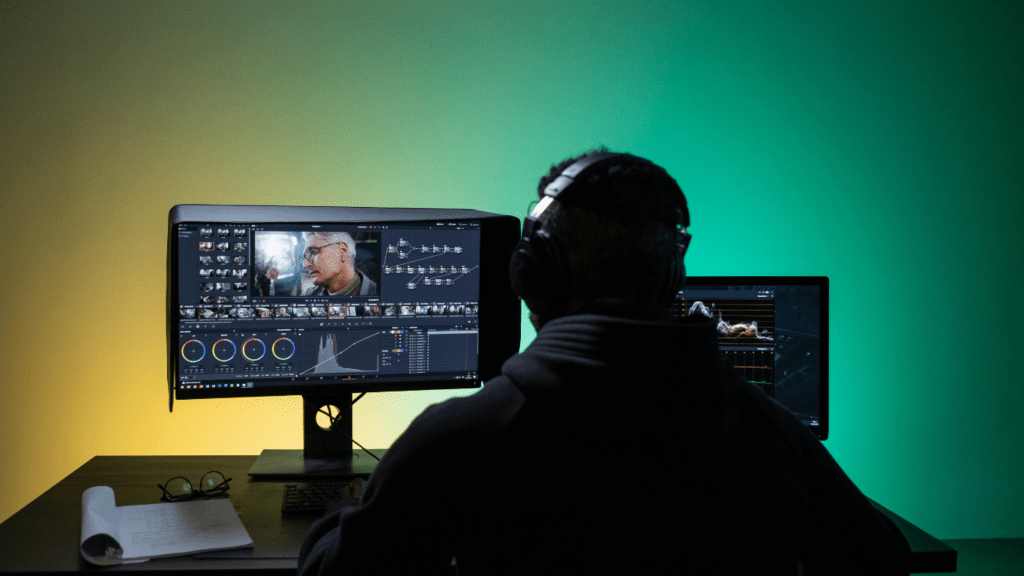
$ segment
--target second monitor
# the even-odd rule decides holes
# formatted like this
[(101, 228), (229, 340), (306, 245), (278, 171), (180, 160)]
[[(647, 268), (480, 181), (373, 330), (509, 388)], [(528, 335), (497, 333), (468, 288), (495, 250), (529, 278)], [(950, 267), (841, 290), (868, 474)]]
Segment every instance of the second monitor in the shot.
[(678, 313), (683, 316), (702, 315), (714, 320), (718, 333), (719, 348), (725, 360), (744, 378), (788, 409), (822, 440), (827, 439), (829, 428), (828, 393), (828, 357), (829, 282), (827, 277), (689, 277), (684, 288), (679, 294), (680, 309)]

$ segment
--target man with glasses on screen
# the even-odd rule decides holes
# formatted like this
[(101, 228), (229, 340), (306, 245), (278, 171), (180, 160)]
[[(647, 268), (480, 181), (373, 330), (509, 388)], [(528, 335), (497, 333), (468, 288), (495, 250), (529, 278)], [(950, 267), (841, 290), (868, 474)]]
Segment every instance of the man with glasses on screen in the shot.
[(686, 278), (682, 260), (689, 244), (689, 214), (681, 189), (663, 169), (639, 157), (602, 151), (563, 161), (540, 180), (540, 202), (524, 223), (524, 234), (509, 266), (513, 288), (527, 305), (538, 336), (477, 393), (429, 406), (392, 445), (367, 482), (361, 499), (330, 511), (312, 528), (299, 554), (299, 576), (324, 574), (488, 574), (907, 574), (908, 545), (896, 526), (870, 505), (816, 438), (799, 420), (728, 366), (719, 356), (715, 321), (700, 314), (680, 319), (669, 308)]
[(307, 296), (364, 296), (377, 294), (377, 284), (363, 273), (355, 268), (356, 247), (352, 236), (344, 232), (308, 232), (303, 234), (306, 245), (303, 255), (302, 267), (308, 271), (315, 287), (309, 289), (302, 295)]

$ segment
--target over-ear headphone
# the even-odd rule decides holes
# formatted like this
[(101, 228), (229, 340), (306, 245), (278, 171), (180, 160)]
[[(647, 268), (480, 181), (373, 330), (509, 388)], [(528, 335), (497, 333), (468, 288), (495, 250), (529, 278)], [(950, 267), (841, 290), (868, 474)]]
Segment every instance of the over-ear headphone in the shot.
[[(542, 215), (555, 202), (571, 204), (576, 192), (568, 193), (582, 187), (575, 184), (608, 165), (623, 162), (643, 163), (662, 171), (670, 182), (674, 182), (663, 169), (645, 159), (622, 153), (598, 152), (581, 158), (563, 170), (559, 176), (546, 186), (538, 203), (524, 220), (523, 232), (510, 263), (510, 279), (514, 290), (534, 314), (547, 320), (567, 313), (572, 289), (571, 269), (567, 251), (558, 238), (543, 228)], [(676, 227), (675, 239), (676, 251), (669, 268), (656, 276), (655, 300), (669, 306), (685, 281), (685, 268), (683, 259), (691, 237), (686, 230), (689, 224), (689, 216), (684, 194), (678, 189), (681, 217)]]

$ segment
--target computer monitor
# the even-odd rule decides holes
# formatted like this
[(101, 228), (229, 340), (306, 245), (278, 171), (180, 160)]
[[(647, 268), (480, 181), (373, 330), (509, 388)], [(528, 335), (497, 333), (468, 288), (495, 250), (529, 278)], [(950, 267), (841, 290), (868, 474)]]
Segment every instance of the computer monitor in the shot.
[[(353, 450), (351, 409), (353, 393), (411, 390), (473, 388), (499, 373), (502, 362), (519, 350), (521, 310), (508, 278), (509, 259), (521, 233), (518, 218), (465, 209), (422, 209), (197, 205), (177, 205), (169, 213), (167, 296), (169, 392), (171, 411), (175, 400), (287, 395), (301, 395), (304, 400), (304, 450), (264, 450), (249, 474), (257, 477), (366, 476), (377, 462), (363, 451)], [(323, 406), (334, 406), (341, 412), (336, 424), (325, 431), (316, 421)]]
[(788, 409), (822, 440), (828, 438), (828, 318), (829, 286), (827, 277), (733, 277), (688, 277), (684, 289), (679, 293), (680, 315), (689, 316), (701, 314), (717, 320), (721, 355), (745, 378)]

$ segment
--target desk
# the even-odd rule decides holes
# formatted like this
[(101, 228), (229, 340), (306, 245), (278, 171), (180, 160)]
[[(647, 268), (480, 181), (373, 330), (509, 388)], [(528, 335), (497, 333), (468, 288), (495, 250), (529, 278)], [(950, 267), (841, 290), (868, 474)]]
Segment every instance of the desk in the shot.
[[(257, 456), (97, 456), (0, 525), (0, 573), (62, 573), (96, 569), (105, 571), (178, 573), (195, 570), (216, 570), (223, 576), (238, 574), (296, 574), (298, 548), (315, 517), (285, 517), (280, 511), (284, 482), (250, 480), (247, 473)], [(157, 560), (108, 568), (96, 568), (82, 559), (79, 550), (81, 523), (81, 498), (84, 490), (98, 484), (114, 487), (117, 506), (159, 502), (160, 491), (156, 485), (176, 476), (183, 476), (195, 482), (209, 470), (217, 470), (233, 479), (228, 494), (254, 543), (254, 549)], [(956, 551), (886, 509), (877, 506), (896, 522), (907, 538), (913, 553), (912, 572), (951, 572), (956, 570)]]
[[(41, 572), (60, 573), (96, 569), (108, 571), (180, 573), (189, 570), (217, 570), (218, 574), (273, 573), (296, 575), (298, 547), (316, 516), (285, 517), (280, 511), (284, 482), (254, 482), (246, 475), (257, 456), (98, 456), (89, 461), (0, 525), (0, 572)], [(81, 501), (83, 490), (98, 485), (112, 486), (117, 506), (158, 503), (162, 491), (156, 486), (175, 476), (182, 476), (196, 483), (202, 475), (211, 470), (218, 470), (231, 479), (228, 495), (255, 544), (253, 549), (206, 554), (200, 559), (193, 557), (168, 558), (107, 568), (95, 567), (83, 560), (79, 551), (81, 526)], [(218, 555), (243, 556), (234, 558), (217, 558)]]

